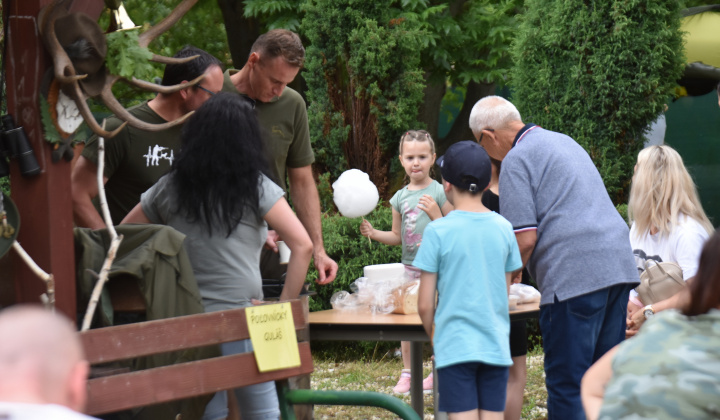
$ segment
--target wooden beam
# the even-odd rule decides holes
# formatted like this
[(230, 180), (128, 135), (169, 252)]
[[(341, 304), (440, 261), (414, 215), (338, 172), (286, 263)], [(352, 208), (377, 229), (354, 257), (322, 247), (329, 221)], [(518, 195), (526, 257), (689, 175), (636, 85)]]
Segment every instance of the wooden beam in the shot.
[[(245, 314), (245, 308), (179, 317), (84, 331), (80, 334), (86, 357), (90, 364), (102, 363), (174, 351), (180, 348), (185, 349), (226, 342), (247, 339), (249, 335)], [(307, 329), (307, 324), (300, 300), (293, 300), (291, 304), (296, 331)]]
[(88, 380), (88, 405), (85, 413), (93, 416), (125, 409), (160, 403), (254, 384), (282, 379), (299, 375), (313, 373), (313, 364), (309, 342), (298, 343), (301, 363), (298, 367), (259, 373), (253, 352), (208, 359), (141, 371)]
[[(51, 158), (52, 148), (44, 139), (41, 123), (39, 104), (40, 86), (46, 71), (52, 67), (52, 62), (47, 53), (40, 37), (37, 19), (39, 11), (51, 0), (3, 0), (3, 8), (7, 16), (7, 56), (5, 62), (8, 112), (14, 116), (16, 125), (24, 128), (42, 171), (38, 176), (23, 177), (15, 160), (10, 161), (11, 195), (20, 212), (21, 224), (18, 241), (43, 270), (54, 275), (56, 292), (56, 308), (72, 319), (76, 319), (76, 302), (72, 207), (70, 192), (70, 162), (63, 160), (53, 163)], [(25, 265), (17, 256), (13, 255), (15, 303), (39, 303), (41, 294), (45, 292), (45, 286)], [(82, 11), (97, 19), (102, 9), (102, 0), (73, 0), (72, 11)]]
[[(128, 373), (113, 372), (109, 375), (88, 380), (88, 414), (95, 415), (213, 393), (222, 390), (309, 374), (314, 370), (309, 342), (303, 341), (298, 343), (301, 366), (260, 373), (253, 352), (227, 356), (219, 356), (201, 360), (154, 368)], [(83, 331), (80, 335), (87, 358), (92, 364), (189, 349), (250, 338), (246, 318), (246, 308), (235, 309)], [(295, 330), (301, 332), (309, 328), (301, 301), (294, 299), (291, 303)]]

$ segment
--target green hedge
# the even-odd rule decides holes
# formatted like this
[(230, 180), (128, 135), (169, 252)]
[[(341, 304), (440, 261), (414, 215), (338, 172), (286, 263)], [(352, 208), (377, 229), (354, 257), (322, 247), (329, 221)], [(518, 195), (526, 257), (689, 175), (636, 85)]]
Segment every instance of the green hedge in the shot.
[(627, 202), (630, 183), (638, 151), (642, 148), (644, 133), (672, 98), (676, 82), (681, 76), (684, 64), (682, 35), (680, 29), (680, 3), (674, 0), (619, 0), (597, 1), (575, 0), (526, 0), (526, 6), (513, 48), (515, 63), (512, 73), (513, 99), (525, 122), (534, 122), (547, 129), (568, 134), (587, 150), (599, 170), (609, 194), (616, 205)]
[[(339, 269), (336, 279), (328, 285), (317, 285), (314, 280), (318, 278), (316, 269), (311, 265), (307, 278), (312, 285), (311, 289), (318, 293), (309, 299), (310, 311), (317, 311), (331, 308), (330, 299), (335, 292), (343, 290), (350, 291), (350, 284), (363, 275), (363, 267), (367, 265), (401, 262), (401, 247), (385, 245), (375, 241), (371, 243), (358, 232), (362, 218), (350, 219), (336, 213), (326, 213), (322, 219), (322, 225), (325, 248), (328, 255), (338, 263)], [(337, 360), (378, 360), (384, 358), (387, 352), (400, 345), (396, 342), (381, 342), (363, 341), (350, 343), (334, 341), (328, 342), (313, 341), (312, 346), (313, 353), (322, 354), (327, 358), (333, 358)], [(392, 209), (382, 202), (366, 219), (377, 229), (390, 230), (392, 223)], [(324, 206), (330, 207), (332, 194), (326, 177), (321, 177), (319, 188), (321, 200)]]
[[(369, 243), (367, 238), (363, 237), (359, 232), (360, 218), (350, 219), (337, 214), (326, 214), (322, 219), (322, 227), (326, 253), (337, 262), (339, 267), (338, 275), (334, 282), (324, 286), (316, 284), (317, 272), (312, 265), (309, 271), (307, 279), (312, 283), (311, 290), (317, 291), (317, 295), (310, 298), (310, 311), (316, 311), (330, 308), (330, 298), (335, 292), (343, 290), (350, 291), (350, 284), (363, 275), (363, 267), (367, 265), (401, 262), (401, 247), (385, 245), (375, 241)], [(392, 223), (392, 210), (381, 203), (366, 219), (378, 230), (390, 230)]]

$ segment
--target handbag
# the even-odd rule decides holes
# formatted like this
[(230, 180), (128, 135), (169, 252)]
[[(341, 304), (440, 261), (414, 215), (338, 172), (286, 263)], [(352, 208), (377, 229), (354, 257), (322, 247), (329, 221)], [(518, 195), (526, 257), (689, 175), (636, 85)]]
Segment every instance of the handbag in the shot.
[(645, 269), (640, 275), (640, 284), (636, 289), (642, 303), (646, 305), (656, 303), (671, 297), (686, 287), (681, 268), (678, 264), (671, 262), (661, 262), (648, 265), (648, 261), (645, 261)]

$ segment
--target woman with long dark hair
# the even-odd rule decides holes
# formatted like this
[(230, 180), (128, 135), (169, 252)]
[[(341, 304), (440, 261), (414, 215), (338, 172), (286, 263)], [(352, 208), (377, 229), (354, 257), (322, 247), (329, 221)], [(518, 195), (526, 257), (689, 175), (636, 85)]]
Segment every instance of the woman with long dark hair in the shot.
[[(304, 282), (312, 252), (312, 243), (306, 231), (285, 200), (283, 190), (265, 175), (266, 166), (260, 128), (251, 105), (238, 95), (218, 93), (200, 107), (186, 123), (182, 132), (182, 149), (170, 172), (142, 195), (141, 201), (128, 215), (122, 223), (152, 223), (169, 225), (186, 235), (185, 246), (191, 261), (205, 309), (209, 312), (251, 306), (253, 300), (263, 299), (259, 259), (267, 234), (267, 223), (271, 224), (291, 250), (285, 285), (280, 296), (281, 300), (296, 298)], [(276, 418), (280, 416), (274, 382), (245, 387), (235, 390), (243, 419)], [(227, 416), (227, 401), (225, 392), (219, 392), (207, 406), (203, 419), (218, 419)], [(252, 351), (249, 340), (222, 344), (223, 355)]]
[(703, 248), (699, 261), (699, 267), (693, 281), (688, 283), (690, 302), (682, 311), (666, 310), (651, 318), (635, 337), (627, 340), (609, 351), (588, 370), (582, 381), (582, 399), (588, 419), (615, 419), (632, 418), (715, 419), (720, 418), (720, 257), (720, 229), (712, 235)]

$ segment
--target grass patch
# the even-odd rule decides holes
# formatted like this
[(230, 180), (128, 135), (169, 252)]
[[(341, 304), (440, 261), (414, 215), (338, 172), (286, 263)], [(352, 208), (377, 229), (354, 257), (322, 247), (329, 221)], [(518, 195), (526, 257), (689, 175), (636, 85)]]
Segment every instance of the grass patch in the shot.
[(543, 360), (543, 353), (541, 348), (536, 347), (535, 349), (528, 353), (527, 364), (527, 383), (525, 388), (523, 408), (521, 415), (523, 419), (547, 419), (547, 391), (545, 385), (545, 377)]
[[(326, 352), (319, 354), (313, 353), (315, 370), (311, 377), (312, 389), (323, 390), (340, 390), (373, 391), (394, 395), (410, 405), (410, 396), (393, 394), (392, 389), (397, 382), (402, 368), (402, 359), (393, 356), (393, 352), (386, 353), (379, 357), (378, 353), (368, 355), (360, 360), (350, 360), (345, 357), (339, 359)], [(543, 420), (547, 418), (546, 402), (547, 396), (543, 366), (543, 354), (541, 349), (537, 348), (528, 353), (528, 380), (525, 392), (522, 418), (530, 420)], [(395, 415), (383, 409), (368, 407), (326, 406), (315, 406), (314, 415), (316, 419), (353, 418), (358, 419), (394, 419)], [(434, 419), (433, 398), (432, 394), (424, 394), (424, 419)], [(431, 372), (432, 364), (428, 355), (423, 362), (423, 378)], [(427, 351), (430, 346), (425, 346)]]

